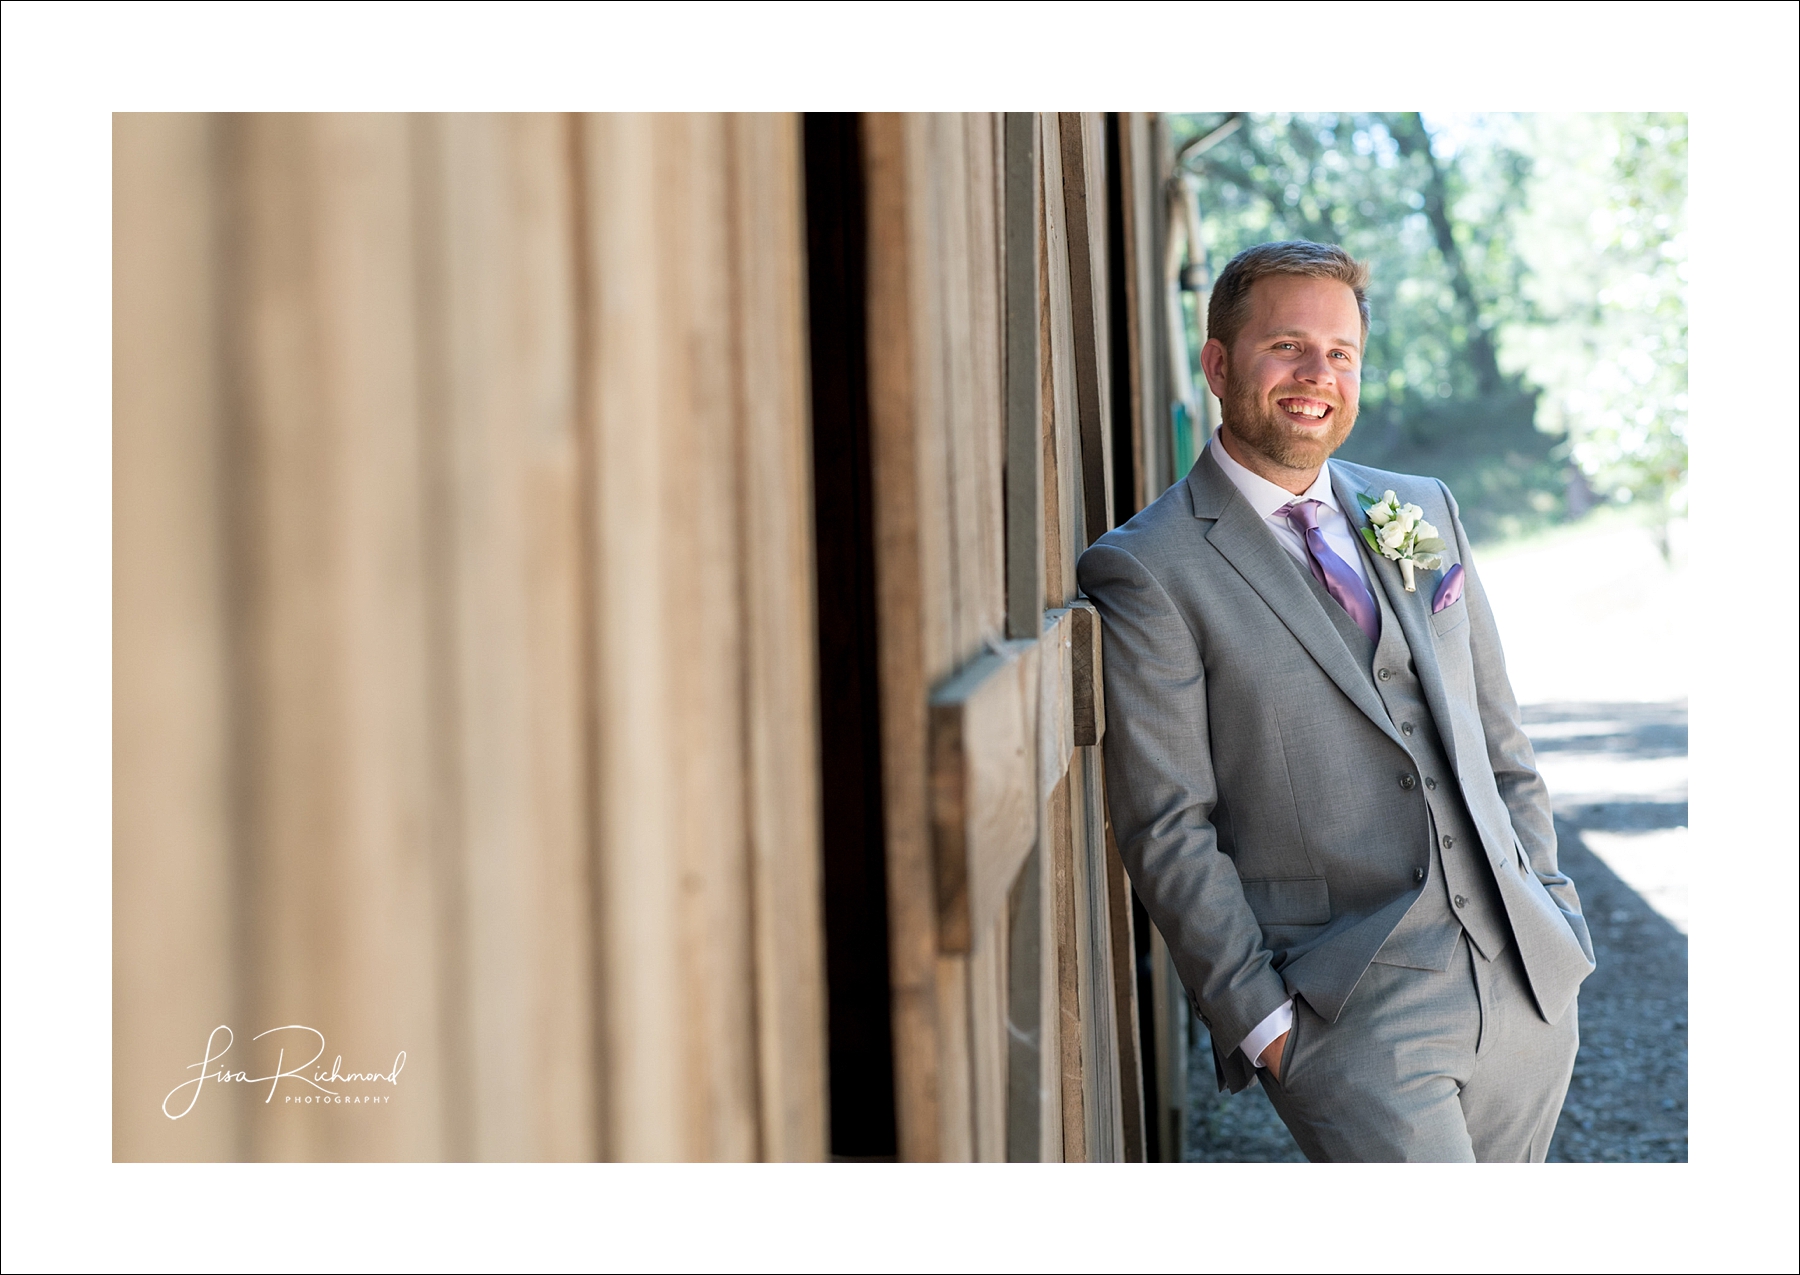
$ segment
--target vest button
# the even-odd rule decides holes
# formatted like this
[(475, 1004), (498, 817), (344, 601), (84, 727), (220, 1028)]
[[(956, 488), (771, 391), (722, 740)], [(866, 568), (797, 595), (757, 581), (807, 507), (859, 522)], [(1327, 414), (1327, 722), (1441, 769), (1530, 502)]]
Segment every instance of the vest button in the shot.
[(1378, 678), (1382, 681), (1386, 681), (1391, 679), (1392, 673), (1390, 669), (1383, 667), (1377, 671)]
[(1402, 724), (1401, 728), (1403, 735), (1410, 736), (1414, 733), (1414, 724), (1407, 722)]
[(1417, 883), (1423, 882), (1426, 874), (1424, 868), (1415, 868), (1413, 875), (1413, 880)]
[(1428, 776), (1425, 780), (1425, 785), (1428, 790), (1435, 790), (1437, 785), (1435, 779)]
[(1463, 896), (1458, 895), (1454, 899), (1455, 906), (1460, 909), (1465, 908), (1468, 900)]
[(1416, 786), (1416, 779), (1413, 774), (1407, 773), (1399, 777), (1399, 786), (1404, 790), (1410, 791)]
[(1444, 835), (1442, 838), (1442, 845), (1445, 850), (1449, 850), (1453, 848), (1455, 843), (1454, 837), (1450, 835)]

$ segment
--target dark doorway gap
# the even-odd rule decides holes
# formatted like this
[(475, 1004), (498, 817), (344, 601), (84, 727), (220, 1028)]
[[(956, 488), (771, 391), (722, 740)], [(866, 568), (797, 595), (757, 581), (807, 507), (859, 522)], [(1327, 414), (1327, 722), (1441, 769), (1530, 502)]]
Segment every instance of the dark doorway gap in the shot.
[(804, 142), (819, 669), (819, 708), (829, 1047), (830, 1149), (834, 1159), (885, 1159), (897, 1153), (887, 922), (865, 296), (866, 240), (863, 167), (857, 114), (806, 114)]

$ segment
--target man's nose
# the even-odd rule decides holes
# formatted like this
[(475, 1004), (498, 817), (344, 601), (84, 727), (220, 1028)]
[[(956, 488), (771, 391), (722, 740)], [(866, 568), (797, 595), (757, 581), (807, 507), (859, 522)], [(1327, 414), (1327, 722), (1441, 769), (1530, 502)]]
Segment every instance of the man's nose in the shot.
[(1323, 350), (1311, 350), (1303, 356), (1295, 370), (1296, 379), (1309, 384), (1330, 386), (1335, 384), (1335, 369), (1331, 364)]

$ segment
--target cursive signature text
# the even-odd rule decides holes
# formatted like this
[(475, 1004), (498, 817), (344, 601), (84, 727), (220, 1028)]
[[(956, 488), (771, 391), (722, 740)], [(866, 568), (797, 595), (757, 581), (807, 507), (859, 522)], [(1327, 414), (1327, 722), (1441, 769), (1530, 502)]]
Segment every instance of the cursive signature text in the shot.
[[(173, 1121), (191, 1113), (206, 1083), (270, 1085), (264, 1103), (272, 1103), (282, 1080), (293, 1080), (327, 1096), (338, 1097), (338, 1091), (327, 1086), (356, 1082), (378, 1082), (396, 1086), (406, 1061), (406, 1051), (400, 1051), (388, 1072), (342, 1071), (342, 1055), (338, 1055), (327, 1069), (316, 1066), (326, 1049), (324, 1033), (302, 1025), (286, 1025), (257, 1034), (253, 1041), (283, 1033), (301, 1033), (296, 1037), (277, 1037), (278, 1053), (274, 1069), (269, 1075), (253, 1076), (244, 1070), (231, 1070), (223, 1061), (235, 1041), (230, 1027), (221, 1024), (209, 1034), (201, 1061), (187, 1067), (199, 1074), (177, 1085), (164, 1098), (161, 1110)], [(311, 1055), (290, 1067), (286, 1065), (290, 1047), (297, 1056), (312, 1047)], [(178, 1102), (186, 1090), (186, 1104), (179, 1111), (171, 1110), (171, 1105)]]

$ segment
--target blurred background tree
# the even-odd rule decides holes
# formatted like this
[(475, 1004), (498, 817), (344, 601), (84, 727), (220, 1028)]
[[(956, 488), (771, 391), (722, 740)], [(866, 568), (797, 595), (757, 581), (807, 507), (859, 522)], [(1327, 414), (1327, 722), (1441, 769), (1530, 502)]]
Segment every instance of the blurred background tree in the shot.
[[(1367, 464), (1442, 477), (1455, 491), (1472, 535), (1485, 540), (1514, 536), (1585, 514), (1597, 502), (1646, 507), (1659, 528), (1682, 503), (1686, 473), (1685, 116), (1644, 114), (1434, 117), (1410, 113), (1250, 114), (1238, 130), (1189, 163), (1198, 178), (1202, 236), (1212, 270), (1253, 243), (1292, 237), (1339, 243), (1374, 267), (1360, 422), (1340, 455)], [(1175, 145), (1212, 132), (1230, 117), (1206, 113), (1170, 116)]]

